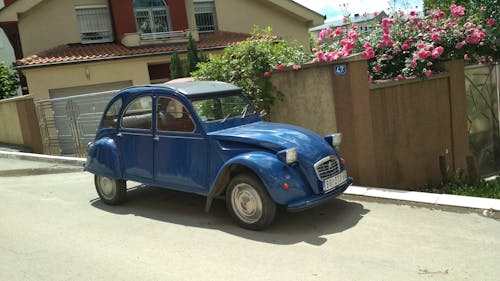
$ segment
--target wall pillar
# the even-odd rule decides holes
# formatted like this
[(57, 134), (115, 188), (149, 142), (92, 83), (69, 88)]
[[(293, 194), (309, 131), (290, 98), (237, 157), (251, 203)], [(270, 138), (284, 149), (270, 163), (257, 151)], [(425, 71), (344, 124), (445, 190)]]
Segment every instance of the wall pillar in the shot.
[(464, 62), (461, 60), (453, 60), (443, 64), (444, 69), (449, 73), (449, 94), (451, 118), (451, 131), (453, 166), (453, 171), (460, 169), (466, 169), (466, 157), (469, 152), (469, 138), (467, 128), (467, 106), (465, 86), (465, 81)]
[(375, 146), (373, 130), (368, 77), (367, 61), (360, 55), (356, 55), (341, 61), (336, 61), (332, 66), (330, 75), (333, 76), (333, 95), (335, 102), (335, 111), (338, 131), (343, 134), (343, 140), (340, 149), (343, 156), (346, 160), (346, 166), (348, 173), (354, 180), (354, 184), (368, 186), (378, 182), (377, 168), (375, 157)]

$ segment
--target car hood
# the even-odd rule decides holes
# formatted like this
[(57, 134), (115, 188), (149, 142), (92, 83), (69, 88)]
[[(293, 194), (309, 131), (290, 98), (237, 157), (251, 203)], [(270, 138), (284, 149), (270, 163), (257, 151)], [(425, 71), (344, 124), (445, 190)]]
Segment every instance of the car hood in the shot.
[(329, 155), (335, 154), (333, 149), (323, 138), (312, 132), (300, 127), (289, 125), (261, 121), (254, 123), (230, 128), (209, 133), (209, 135), (222, 142), (231, 142), (244, 143), (249, 145), (261, 147), (267, 150), (271, 150), (275, 152), (289, 148), (296, 148), (300, 158), (308, 160), (313, 163)]

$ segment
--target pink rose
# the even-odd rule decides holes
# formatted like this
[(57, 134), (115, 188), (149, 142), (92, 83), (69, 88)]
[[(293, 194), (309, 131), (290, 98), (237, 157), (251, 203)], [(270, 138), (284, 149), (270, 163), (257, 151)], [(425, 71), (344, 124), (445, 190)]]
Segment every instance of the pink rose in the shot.
[(405, 44), (402, 44), (401, 48), (403, 51), (407, 51), (409, 48), (408, 44), (404, 43)]
[(265, 71), (267, 72), (264, 72), (263, 76), (266, 77), (266, 78), (271, 76), (271, 73), (269, 71)]
[(285, 66), (282, 64), (280, 64), (275, 68), (279, 71), (284, 71), (285, 70)]
[(435, 41), (433, 42), (438, 42), (440, 41), (440, 37), (438, 33), (433, 33), (431, 36), (431, 40)]
[(468, 60), (468, 55), (466, 54), (464, 54), (464, 60)]
[(432, 74), (432, 70), (426, 70), (425, 73), (426, 77), (430, 77)]
[(465, 12), (466, 9), (463, 7), (459, 5), (452, 4), (451, 6), (450, 4), (450, 10), (453, 16), (456, 17), (464, 16)]
[(403, 80), (404, 78), (402, 74), (398, 74), (396, 78), (398, 79), (396, 80)]

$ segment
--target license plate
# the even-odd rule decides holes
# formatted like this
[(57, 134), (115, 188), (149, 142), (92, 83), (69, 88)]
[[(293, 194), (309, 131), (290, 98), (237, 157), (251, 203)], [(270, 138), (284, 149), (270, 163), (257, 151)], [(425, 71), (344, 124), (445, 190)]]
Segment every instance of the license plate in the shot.
[(347, 180), (347, 175), (345, 170), (339, 174), (333, 177), (329, 178), (324, 181), (323, 182), (323, 186), (324, 192), (328, 192), (333, 190), (334, 189), (339, 185), (343, 183)]

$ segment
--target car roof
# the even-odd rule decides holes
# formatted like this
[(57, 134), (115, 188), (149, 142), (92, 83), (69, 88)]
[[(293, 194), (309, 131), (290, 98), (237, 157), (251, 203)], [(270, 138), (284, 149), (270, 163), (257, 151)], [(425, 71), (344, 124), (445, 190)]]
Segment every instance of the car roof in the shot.
[(209, 96), (213, 94), (220, 94), (236, 92), (240, 92), (242, 89), (232, 84), (218, 81), (191, 81), (189, 82), (182, 82), (166, 83), (162, 84), (162, 86), (170, 88), (189, 97)]

